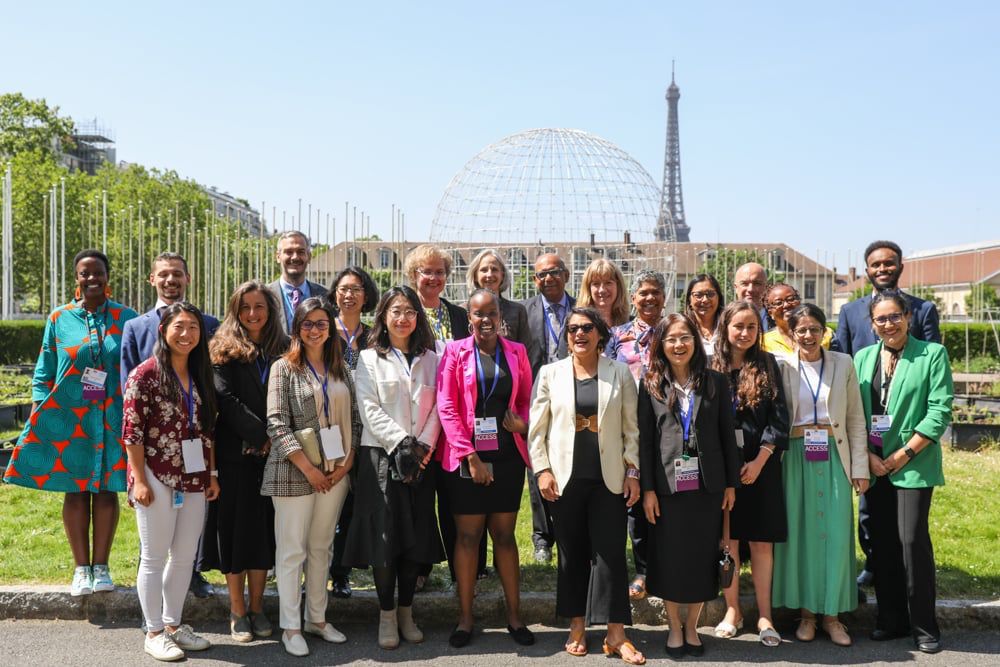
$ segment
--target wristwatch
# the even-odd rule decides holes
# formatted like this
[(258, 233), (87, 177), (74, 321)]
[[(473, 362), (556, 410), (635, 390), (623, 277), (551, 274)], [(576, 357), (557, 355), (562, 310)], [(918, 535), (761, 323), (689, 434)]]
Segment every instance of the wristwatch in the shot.
[(909, 461), (915, 458), (916, 454), (908, 445), (903, 447), (903, 451), (906, 455)]
[(218, 477), (218, 470), (216, 469), (210, 471), (210, 476), (214, 477)]

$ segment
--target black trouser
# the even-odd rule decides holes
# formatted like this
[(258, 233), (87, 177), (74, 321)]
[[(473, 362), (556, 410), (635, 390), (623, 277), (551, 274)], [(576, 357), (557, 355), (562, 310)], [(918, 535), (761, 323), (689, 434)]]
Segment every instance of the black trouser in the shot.
[(887, 477), (880, 477), (866, 493), (869, 511), (872, 544), (879, 557), (875, 564), (875, 590), (878, 603), (876, 627), (889, 632), (904, 632), (912, 630), (915, 640), (939, 640), (940, 633), (935, 614), (936, 596), (935, 564), (928, 523), (933, 488), (907, 489), (895, 487)]
[(555, 541), (553, 523), (550, 504), (541, 496), (538, 486), (536, 477), (529, 471), (528, 477), (529, 497), (532, 515), (532, 541), (535, 549), (544, 548), (551, 549)]
[(626, 523), (624, 497), (609, 491), (602, 480), (581, 480), (571, 479), (560, 498), (549, 505), (559, 528), (555, 538), (558, 548), (558, 566), (556, 612), (559, 616), (569, 618), (585, 616), (589, 624), (631, 623), (631, 608), (628, 595), (628, 574), (625, 550)]
[(864, 569), (869, 572), (874, 572), (875, 565), (874, 552), (872, 545), (871, 537), (870, 514), (865, 494), (862, 494), (859, 499), (858, 510), (858, 540), (860, 548), (865, 555), (865, 562)]
[[(452, 583), (456, 581), (455, 571), (453, 563), (454, 551), (457, 534), (453, 515), (451, 511), (445, 480), (445, 475), (450, 474), (441, 467), (439, 462), (432, 460), (429, 465), (438, 466), (435, 477), (436, 481), (437, 508), (440, 532), (445, 549)], [(484, 530), (479, 547), (479, 556), (477, 570), (477, 576), (482, 576), (486, 572), (487, 552), (487, 531)], [(429, 575), (432, 569), (432, 565), (423, 565), (418, 574), (425, 577)]]
[(649, 526), (642, 508), (641, 500), (627, 510), (628, 534), (631, 542), (636, 576), (645, 575), (647, 570), (647, 538)]
[(352, 568), (342, 565), (343, 554), (346, 548), (347, 536), (353, 514), (354, 494), (353, 490), (347, 494), (338, 522), (333, 545), (333, 551), (330, 569), (330, 576), (332, 580), (347, 579)]

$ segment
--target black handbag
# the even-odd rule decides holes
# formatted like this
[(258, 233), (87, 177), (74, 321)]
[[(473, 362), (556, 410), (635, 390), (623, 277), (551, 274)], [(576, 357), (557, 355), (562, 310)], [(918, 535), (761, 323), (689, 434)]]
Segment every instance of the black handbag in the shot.
[(722, 556), (718, 562), (720, 587), (726, 590), (732, 583), (735, 572), (735, 563), (731, 557), (727, 539), (727, 544), (723, 550)]
[(422, 479), (423, 469), (420, 464), (428, 448), (412, 436), (406, 436), (397, 446), (390, 456), (390, 473), (393, 480), (409, 484), (417, 483)]

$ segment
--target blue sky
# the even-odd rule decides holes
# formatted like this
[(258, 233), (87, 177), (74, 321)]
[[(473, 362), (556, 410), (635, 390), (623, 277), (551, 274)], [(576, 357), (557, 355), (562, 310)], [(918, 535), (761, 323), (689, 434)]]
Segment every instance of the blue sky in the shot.
[(204, 183), (294, 215), (299, 197), (342, 220), (345, 200), (370, 214), (372, 231), (387, 236), (392, 203), (406, 211), (408, 239), (426, 238), (438, 199), (452, 176), (480, 149), (513, 132), (536, 127), (572, 127), (598, 134), (631, 153), (660, 183), (665, 135), (665, 92), (672, 58), (677, 61), (683, 178), (687, 217), (695, 241), (784, 242), (841, 270), (875, 237), (896, 238), (907, 251), (1000, 238), (997, 180), (1000, 4), (988, 2), (844, 2), (831, 6), (802, 2), (536, 2), (168, 3), (21, 3), (4, 8), (4, 64), (0, 71), (0, 89), (44, 98), (78, 120), (97, 117), (116, 132), (119, 159), (170, 168)]

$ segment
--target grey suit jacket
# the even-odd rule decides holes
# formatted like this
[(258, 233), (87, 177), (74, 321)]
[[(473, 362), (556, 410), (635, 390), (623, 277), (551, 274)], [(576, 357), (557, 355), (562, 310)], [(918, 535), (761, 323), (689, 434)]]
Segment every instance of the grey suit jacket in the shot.
[[(528, 353), (532, 371), (532, 378), (536, 377), (541, 366), (547, 363), (548, 358), (547, 354), (548, 346), (551, 342), (545, 323), (546, 302), (544, 296), (540, 294), (521, 302), (526, 309), (528, 329), (533, 340), (534, 344), (528, 347)], [(565, 358), (567, 354), (567, 348), (565, 336), (561, 336), (557, 353), (559, 359)], [(576, 302), (575, 298), (567, 294), (569, 308), (573, 308)]]
[[(285, 300), (281, 287), (280, 280), (276, 280), (267, 285), (278, 301), (284, 316), (281, 320), (281, 324), (285, 333), (289, 335), (289, 324), (293, 317), (294, 313), (289, 312), (289, 308)], [(321, 284), (307, 280), (310, 297), (320, 297), (326, 299), (329, 290)]]

